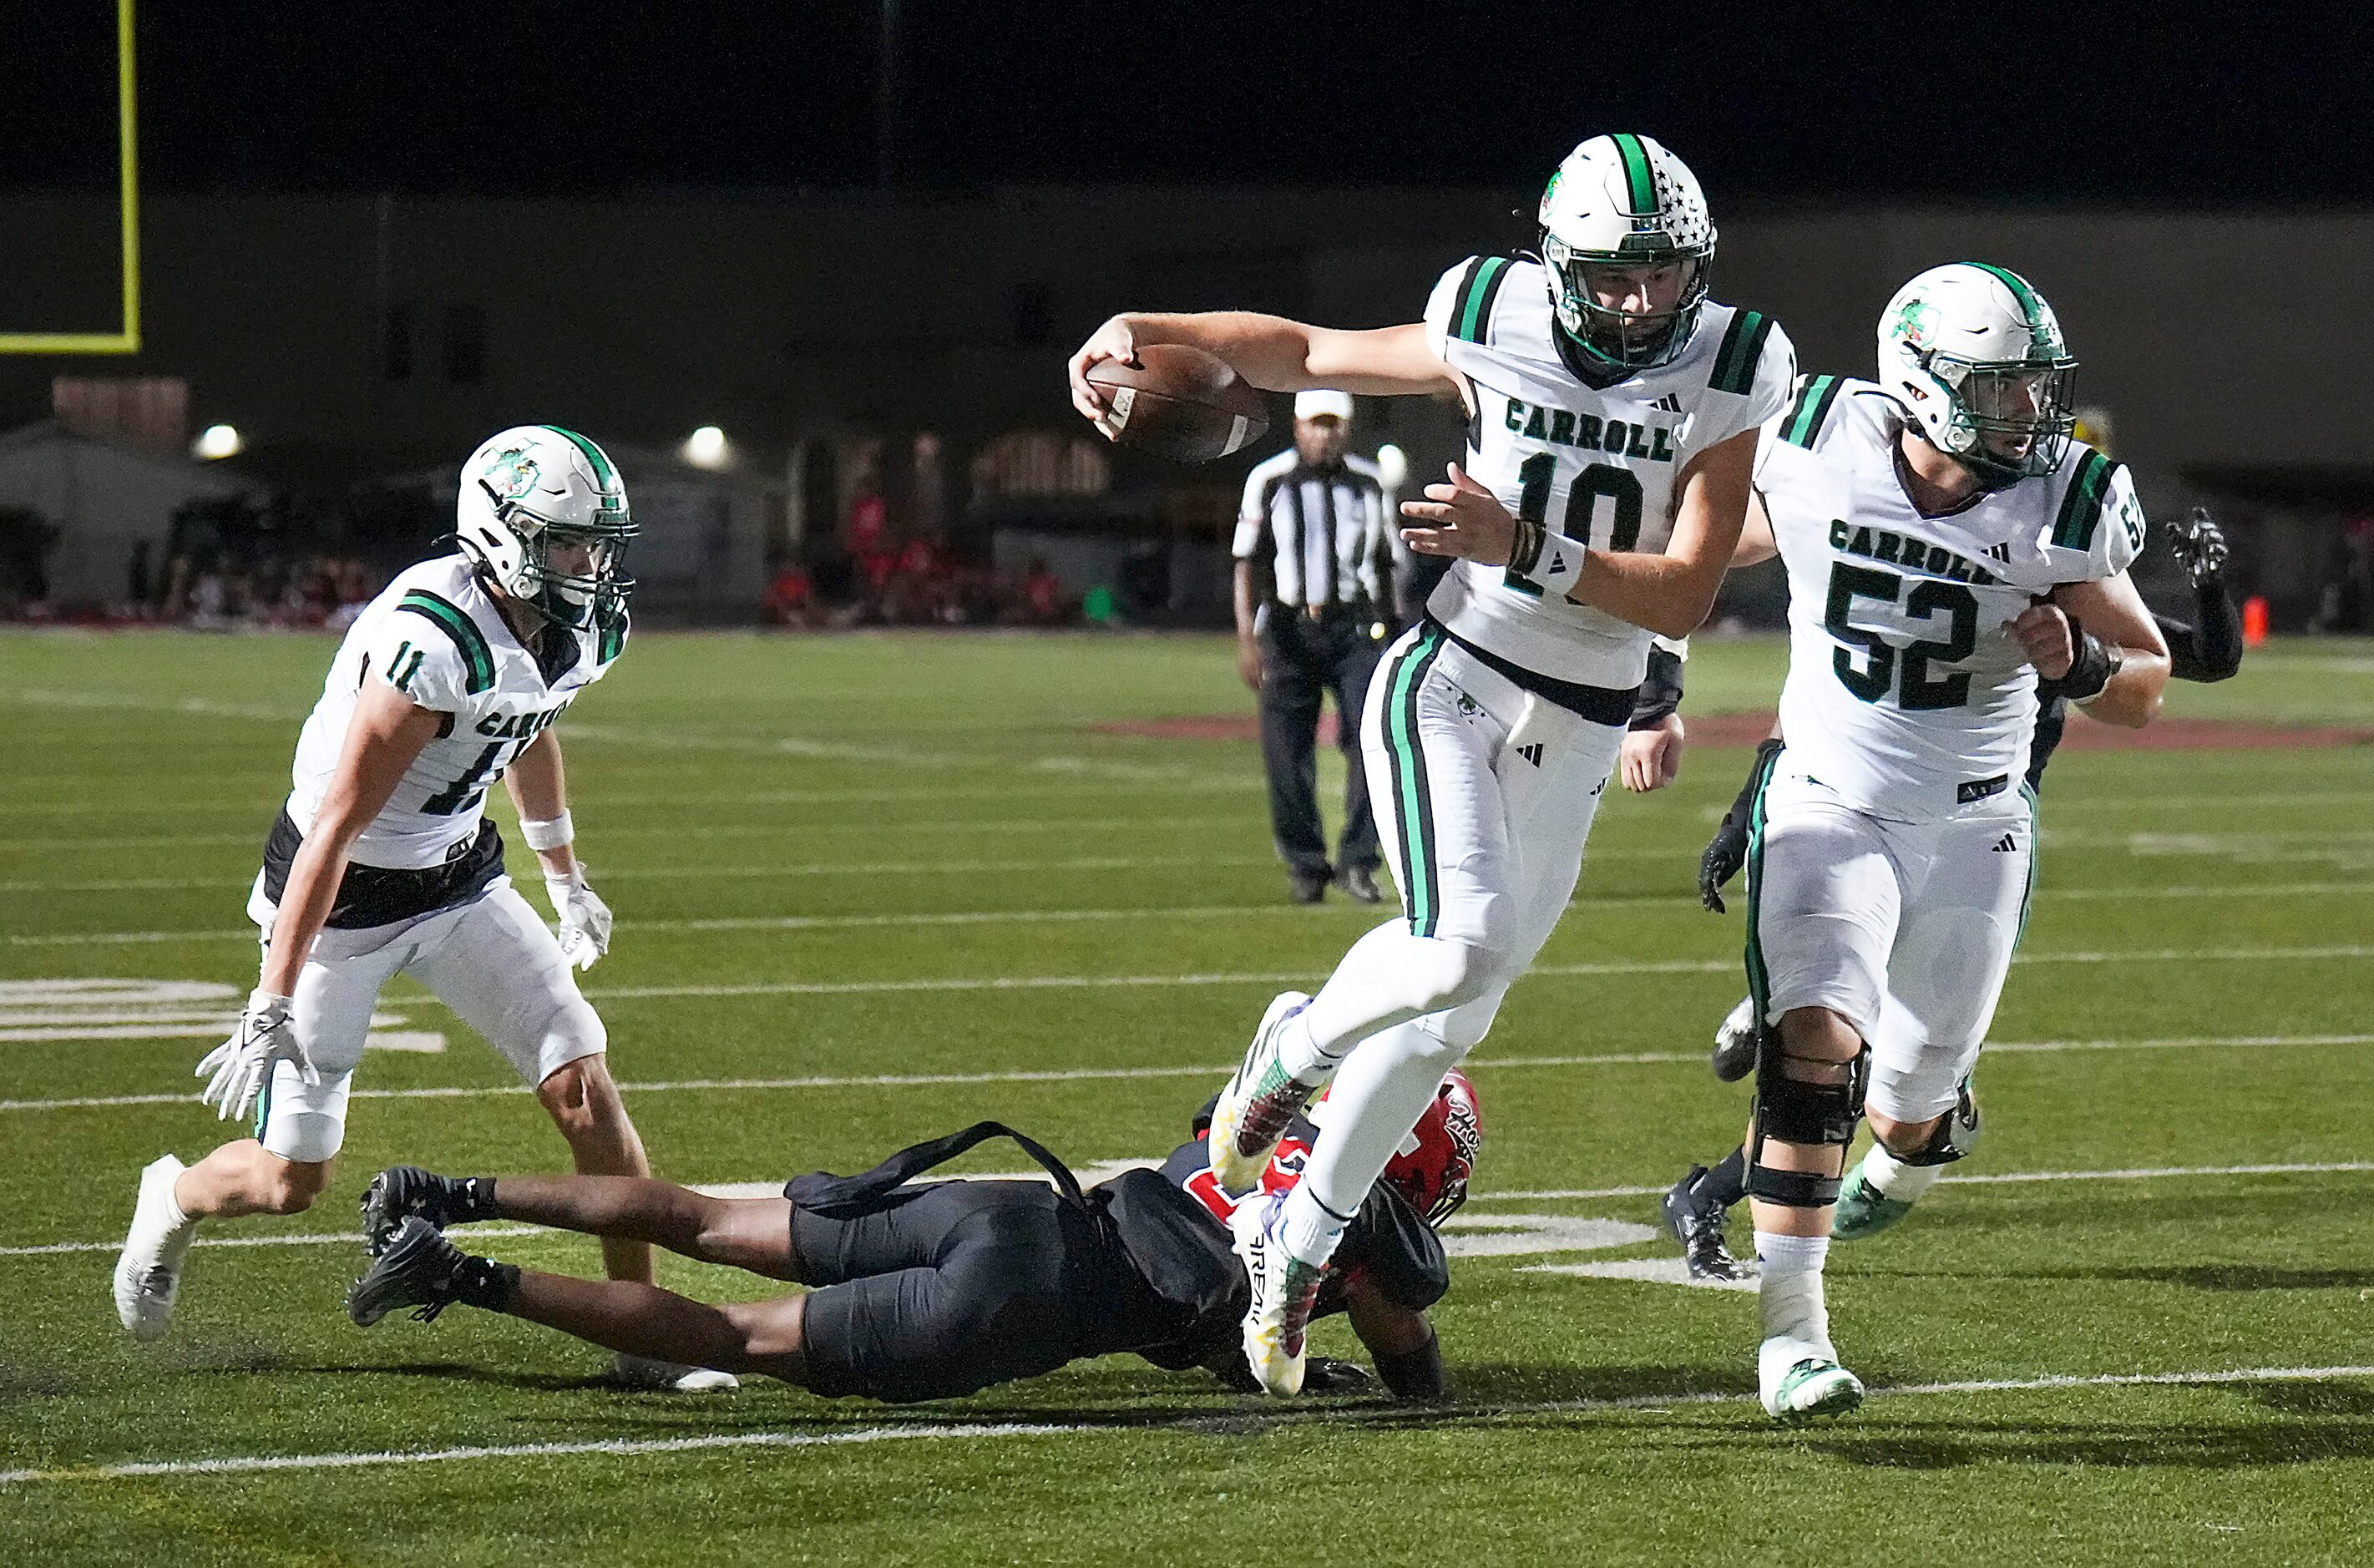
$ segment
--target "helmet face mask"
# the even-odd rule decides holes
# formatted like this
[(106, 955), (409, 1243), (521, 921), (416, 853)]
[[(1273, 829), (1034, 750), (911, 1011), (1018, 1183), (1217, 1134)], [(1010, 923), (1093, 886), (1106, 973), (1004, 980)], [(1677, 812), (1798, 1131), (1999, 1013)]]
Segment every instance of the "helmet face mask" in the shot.
[(1878, 357), (1881, 384), (1904, 406), (1922, 438), (1959, 462), (1991, 489), (2054, 473), (2065, 459), (2074, 430), (2074, 380), (2076, 369), (2050, 305), (2018, 275), (1986, 263), (1956, 263), (1924, 272), (1900, 289), (1880, 322)]
[(1540, 246), (1559, 333), (1571, 348), (1600, 371), (1627, 374), (1669, 363), (1688, 348), (1706, 297), (1717, 237), (1696, 178), (1681, 160), (1651, 138), (1622, 133), (1591, 138), (1575, 147), (1548, 183), (1539, 206)]
[(556, 426), (508, 429), (483, 445), (464, 465), (457, 510), (456, 540), (506, 595), (529, 605), (549, 622), (573, 630), (616, 622), (634, 584), (623, 572), (624, 553), (636, 530), (621, 482), (605, 452), (589, 439)]
[[(1558, 324), (1583, 352), (1613, 368), (1646, 369), (1670, 361), (1686, 345), (1708, 290), (1710, 259), (1702, 253), (1670, 252), (1609, 255), (1577, 252), (1545, 231), (1541, 253), (1552, 275), (1553, 298)], [(1646, 298), (1648, 308), (1636, 310), (1605, 301)]]

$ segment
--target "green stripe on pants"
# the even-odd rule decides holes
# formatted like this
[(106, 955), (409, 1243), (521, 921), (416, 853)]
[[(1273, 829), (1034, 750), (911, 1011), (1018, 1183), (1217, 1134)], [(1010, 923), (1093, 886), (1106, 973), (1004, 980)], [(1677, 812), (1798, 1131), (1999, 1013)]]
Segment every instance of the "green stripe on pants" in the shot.
[(1417, 693), (1443, 641), (1443, 633), (1437, 629), (1425, 632), (1398, 660), (1390, 674), (1384, 722), (1396, 813), (1400, 820), (1397, 847), (1402, 854), (1405, 916), (1415, 935), (1432, 936), (1439, 919), (1439, 901), (1434, 865), (1429, 790), (1417, 730)]

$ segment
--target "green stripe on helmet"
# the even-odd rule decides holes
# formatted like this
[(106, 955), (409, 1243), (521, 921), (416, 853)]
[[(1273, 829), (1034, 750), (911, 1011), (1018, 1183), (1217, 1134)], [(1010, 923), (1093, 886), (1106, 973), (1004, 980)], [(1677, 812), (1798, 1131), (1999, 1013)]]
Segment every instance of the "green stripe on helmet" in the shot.
[(1633, 216), (1658, 211), (1653, 173), (1647, 153), (1639, 136), (1628, 133), (1616, 133), (1612, 138), (1621, 158), (1627, 178)]
[(618, 482), (615, 469), (604, 451), (588, 438), (561, 427), (546, 425), (542, 427), (559, 435), (576, 446), (586, 458), (594, 472), (598, 486), (606, 491), (617, 487)]
[(2040, 300), (2029, 284), (2017, 274), (1998, 265), (1983, 263), (1972, 263), (1971, 264), (1997, 278), (2013, 292), (2031, 326), (2038, 322), (2042, 312)]

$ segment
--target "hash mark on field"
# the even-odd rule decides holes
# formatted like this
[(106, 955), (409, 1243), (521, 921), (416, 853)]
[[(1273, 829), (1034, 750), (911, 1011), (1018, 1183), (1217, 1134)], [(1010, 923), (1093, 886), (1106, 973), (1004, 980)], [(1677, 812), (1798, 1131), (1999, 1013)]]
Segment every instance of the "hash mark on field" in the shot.
[[(1196, 1077), (1217, 1078), (1235, 1064), (1203, 1065), (990, 1071), (977, 1072), (683, 1080), (620, 1083), (621, 1090), (641, 1094), (675, 1092), (754, 1091), (834, 1088), (921, 1087)], [(2143, 1049), (2319, 1047), (2374, 1044), (2374, 1034), (2286, 1036), (2192, 1036), (2128, 1041), (2112, 1039), (1995, 1043), (1985, 1047), (1992, 1052), (2054, 1052)], [(1475, 1059), (1467, 1066), (1480, 1070), (1701, 1063), (1704, 1052), (1693, 1050), (1583, 1054)], [(0, 1100), (0, 1111), (195, 1104), (194, 1092)], [(446, 1099), (523, 1095), (529, 1092), (517, 1084), (353, 1090), (351, 1099)]]
[[(43, 1483), (586, 1456), (633, 1457), (749, 1447), (807, 1447), (925, 1439), (992, 1439), (1023, 1436), (1126, 1436), (1136, 1433), (1205, 1432), (1216, 1416), (1237, 1425), (1249, 1419), (1265, 1427), (1316, 1424), (1361, 1426), (1382, 1420), (1407, 1421), (1406, 1411), (1377, 1409), (1261, 1410), (1239, 1410), (1193, 1411), (1166, 1421), (1103, 1424), (1057, 1423), (913, 1424), (819, 1433), (740, 1432), (661, 1439), (628, 1439), (350, 1453), (235, 1456), (204, 1459), (156, 1460), (0, 1471), (0, 1487)], [(2149, 1374), (2065, 1375), (1872, 1387), (1870, 1398), (1903, 1398), (2098, 1388), (2213, 1387), (2262, 1382), (2317, 1382), (2374, 1377), (2374, 1365), (2274, 1367)], [(1749, 1393), (1690, 1389), (1670, 1394), (1442, 1408), (1439, 1419), (1487, 1421), (1538, 1415), (1631, 1411), (1753, 1402)]]

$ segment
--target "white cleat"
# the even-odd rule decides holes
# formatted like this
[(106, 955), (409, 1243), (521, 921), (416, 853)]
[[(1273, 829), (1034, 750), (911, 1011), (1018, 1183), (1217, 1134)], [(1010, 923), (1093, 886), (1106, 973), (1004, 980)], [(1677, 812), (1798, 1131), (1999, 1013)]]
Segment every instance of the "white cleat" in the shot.
[(1843, 1416), (1860, 1406), (1865, 1392), (1859, 1379), (1837, 1362), (1834, 1348), (1792, 1336), (1777, 1335), (1764, 1340), (1759, 1350), (1759, 1380), (1762, 1402), (1769, 1414), (1783, 1423), (1799, 1424), (1820, 1418)]
[(182, 1218), (171, 1196), (174, 1183), (185, 1166), (169, 1153), (144, 1168), (133, 1220), (113, 1276), (113, 1295), (121, 1322), (135, 1340), (151, 1343), (166, 1334), (176, 1299), (183, 1262), (196, 1226)]
[(728, 1392), (740, 1388), (738, 1379), (732, 1374), (617, 1352), (614, 1363), (614, 1375), (620, 1384), (640, 1390), (685, 1393)]
[(1278, 1061), (1275, 1039), (1281, 1026), (1312, 1000), (1306, 993), (1292, 991), (1278, 994), (1266, 1010), (1241, 1065), (1222, 1091), (1215, 1106), (1206, 1142), (1208, 1163), (1223, 1188), (1232, 1194), (1251, 1191), (1258, 1186), (1276, 1145), (1295, 1117), (1305, 1110), (1320, 1086), (1303, 1083), (1287, 1075)]
[(1307, 1329), (1325, 1270), (1288, 1255), (1276, 1230), (1287, 1195), (1278, 1193), (1240, 1203), (1229, 1219), (1232, 1247), (1246, 1271), (1252, 1289), (1252, 1303), (1242, 1321), (1242, 1345), (1249, 1367), (1265, 1393), (1289, 1398), (1301, 1391), (1306, 1369)]

